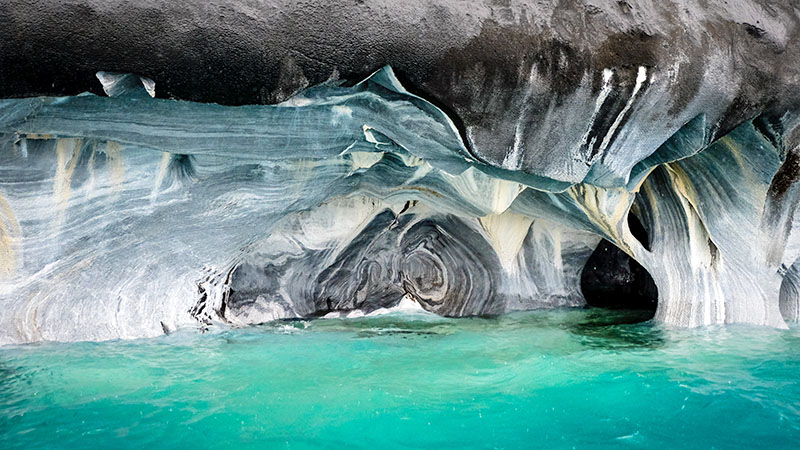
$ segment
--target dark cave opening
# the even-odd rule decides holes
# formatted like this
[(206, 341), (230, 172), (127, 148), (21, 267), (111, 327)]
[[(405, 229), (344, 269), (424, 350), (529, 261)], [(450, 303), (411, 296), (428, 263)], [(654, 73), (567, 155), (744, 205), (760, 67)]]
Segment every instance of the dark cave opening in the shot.
[[(658, 290), (652, 277), (643, 266), (612, 243), (603, 239), (587, 261), (581, 275), (580, 286), (588, 307), (636, 311), (632, 316), (632, 321), (643, 321), (651, 319), (655, 313), (658, 299)], [(632, 234), (644, 247), (649, 249), (649, 237), (646, 229), (634, 213), (628, 213), (628, 223)]]

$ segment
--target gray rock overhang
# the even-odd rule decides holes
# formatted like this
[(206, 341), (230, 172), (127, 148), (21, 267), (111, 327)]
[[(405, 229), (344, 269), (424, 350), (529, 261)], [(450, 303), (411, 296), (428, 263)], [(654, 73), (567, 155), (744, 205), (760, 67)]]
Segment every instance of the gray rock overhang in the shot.
[(305, 88), (334, 79), (359, 81), (384, 65), (391, 65), (406, 87), (436, 104), (453, 120), (474, 157), (493, 166), (571, 183), (585, 181), (604, 186), (624, 185), (634, 162), (649, 155), (683, 126), (702, 114), (708, 143), (758, 115), (779, 116), (800, 106), (800, 27), (796, 6), (761, 1), (654, 2), (580, 1), (540, 4), (523, 1), (481, 1), (468, 5), (452, 0), (294, 2), (290, 1), (98, 1), (8, 1), (0, 5), (0, 96), (71, 95), (86, 91), (102, 94), (94, 78), (96, 70), (136, 73), (156, 81), (160, 97), (231, 105), (277, 103)]

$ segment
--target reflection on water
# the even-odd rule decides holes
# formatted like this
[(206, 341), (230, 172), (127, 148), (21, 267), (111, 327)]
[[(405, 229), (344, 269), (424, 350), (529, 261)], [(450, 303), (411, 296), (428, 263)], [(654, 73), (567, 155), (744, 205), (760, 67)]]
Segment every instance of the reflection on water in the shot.
[(296, 320), (268, 323), (260, 327), (265, 330), (277, 330), (285, 332), (289, 329), (322, 331), (353, 332), (360, 338), (370, 338), (380, 336), (398, 336), (409, 335), (426, 336), (451, 334), (458, 330), (475, 332), (488, 331), (494, 332), (519, 328), (533, 329), (538, 328), (560, 327), (580, 338), (580, 342), (585, 345), (602, 348), (654, 348), (664, 343), (663, 330), (651, 322), (652, 311), (644, 310), (612, 310), (596, 308), (582, 310), (576, 309), (570, 310), (526, 312), (497, 316), (450, 319), (428, 314), (422, 314), (398, 316), (394, 315), (341, 320), (337, 319), (310, 321), (300, 321)]
[(524, 448), (620, 448), (798, 448), (800, 441), (799, 331), (743, 326), (672, 330), (642, 319), (640, 311), (573, 310), (518, 313), (495, 317), (451, 319), (424, 314), (276, 322), (257, 327), (201, 333), (189, 329), (151, 340), (23, 346), (0, 348), (0, 448), (58, 447), (63, 448)]
[(626, 348), (640, 349), (645, 348), (657, 348), (663, 345), (665, 341), (663, 330), (649, 321), (652, 317), (652, 311), (642, 310), (613, 310), (591, 309), (586, 312), (585, 317), (575, 323), (567, 323), (567, 329), (572, 333), (583, 338), (581, 341), (584, 345), (593, 347), (621, 349)]

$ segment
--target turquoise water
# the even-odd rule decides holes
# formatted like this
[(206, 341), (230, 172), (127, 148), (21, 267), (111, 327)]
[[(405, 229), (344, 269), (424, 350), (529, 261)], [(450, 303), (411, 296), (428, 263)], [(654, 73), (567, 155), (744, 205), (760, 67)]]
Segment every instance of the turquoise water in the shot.
[(0, 348), (0, 448), (361, 448), (368, 449), (397, 448), (799, 448), (800, 441), (800, 331), (738, 326), (676, 331), (649, 324), (607, 325), (632, 318), (626, 313), (570, 310), (514, 314), (497, 318), (453, 319), (413, 316), (291, 322), (246, 329), (210, 332), (183, 331), (155, 339), (98, 343), (48, 344)]

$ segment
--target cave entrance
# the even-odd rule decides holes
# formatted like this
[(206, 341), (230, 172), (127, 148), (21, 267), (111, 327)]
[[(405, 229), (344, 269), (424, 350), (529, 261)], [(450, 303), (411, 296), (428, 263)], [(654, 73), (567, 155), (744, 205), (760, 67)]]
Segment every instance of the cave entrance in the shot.
[[(650, 320), (654, 316), (658, 300), (658, 290), (652, 277), (643, 266), (612, 243), (603, 239), (586, 262), (581, 275), (580, 285), (582, 293), (589, 307), (631, 312), (628, 314), (614, 314), (622, 324)], [(647, 231), (635, 214), (628, 213), (628, 224), (633, 235), (645, 248), (649, 248), (649, 237)]]

